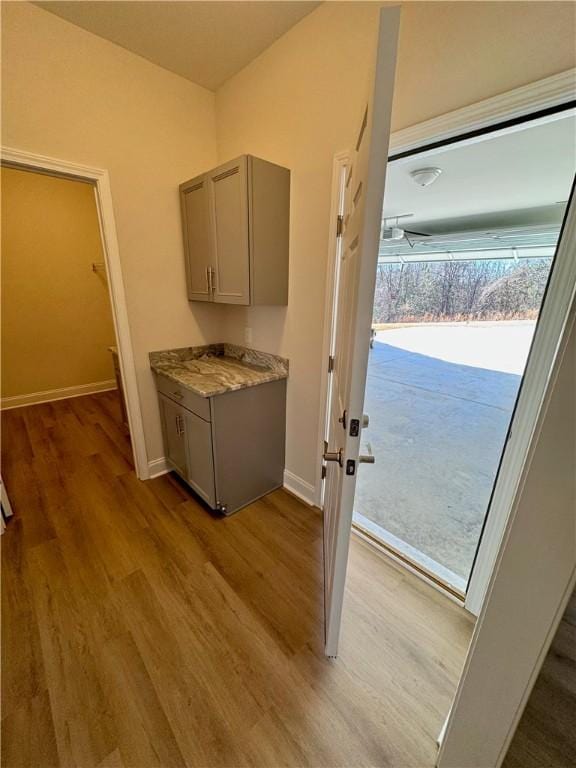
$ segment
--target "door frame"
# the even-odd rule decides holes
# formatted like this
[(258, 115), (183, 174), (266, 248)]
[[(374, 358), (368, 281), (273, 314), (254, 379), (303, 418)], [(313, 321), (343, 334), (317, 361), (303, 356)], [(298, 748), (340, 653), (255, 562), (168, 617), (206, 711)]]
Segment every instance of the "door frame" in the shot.
[[(320, 414), (318, 430), (318, 457), (322, 457), (326, 436), (328, 415), (330, 375), (329, 361), (332, 339), (336, 293), (336, 284), (337, 266), (340, 250), (340, 232), (338, 219), (343, 209), (344, 192), (343, 187), (343, 176), (349, 167), (351, 160), (351, 154), (349, 150), (335, 153), (333, 158), (330, 215), (328, 239), (328, 251), (329, 257), (327, 267), (324, 306), (324, 327), (322, 354)], [(317, 464), (315, 486), (314, 502), (316, 507), (323, 508), (323, 487), (322, 466), (323, 462), (319, 460)]]
[(89, 167), (13, 148), (2, 146), (0, 152), (1, 164), (7, 167), (90, 183), (94, 188), (100, 228), (102, 245), (112, 314), (117, 344), (120, 369), (126, 404), (136, 475), (142, 480), (148, 479), (150, 475), (146, 450), (143, 424), (131, 338), (113, 206), (109, 175), (107, 170)]
[[(531, 463), (538, 450), (540, 462), (551, 439), (550, 425), (547, 432), (546, 418), (566, 355), (575, 352), (567, 347), (576, 326), (576, 287), (573, 283), (570, 305), (554, 356), (554, 360), (524, 465), (480, 615), (477, 621), (453, 703), (439, 738), (438, 768), (498, 768), (502, 765), (576, 583), (576, 547), (574, 543), (574, 521), (573, 494), (564, 487), (553, 501), (546, 495), (546, 484), (540, 493), (529, 490)], [(573, 186), (567, 215), (564, 221), (559, 249), (572, 254), (576, 251), (576, 192)], [(561, 472), (569, 472), (571, 467), (563, 466)], [(558, 421), (557, 406), (554, 418)], [(541, 436), (546, 442), (539, 445)]]
[[(476, 134), (497, 126), (508, 128), (530, 116), (546, 116), (563, 106), (573, 104), (575, 97), (576, 69), (571, 69), (395, 132), (391, 133), (389, 154), (392, 159), (406, 152), (423, 151), (445, 141), (468, 137), (473, 138)], [(544, 364), (544, 374), (532, 387), (525, 386), (523, 401), (515, 422), (517, 429), (506, 450), (506, 463), (501, 470), (505, 475), (506, 483), (501, 481), (502, 491), (492, 502), (468, 586), (464, 606), (471, 614), (479, 615), (511, 510), (512, 503), (528, 458), (530, 442), (544, 397), (544, 388), (551, 375), (555, 357), (548, 355), (540, 343), (531, 353), (534, 369)], [(336, 221), (338, 213), (337, 179), (348, 152), (340, 152), (334, 155), (325, 308), (320, 401), (320, 412), (315, 501), (317, 506), (322, 506), (321, 460), (327, 409), (328, 379), (328, 363), (333, 315), (331, 298), (334, 290), (336, 247)], [(555, 341), (554, 350), (559, 342), (559, 329), (568, 312), (565, 301), (558, 307), (554, 301), (554, 311), (539, 336)], [(444, 593), (451, 596), (442, 586), (415, 569), (416, 575)]]

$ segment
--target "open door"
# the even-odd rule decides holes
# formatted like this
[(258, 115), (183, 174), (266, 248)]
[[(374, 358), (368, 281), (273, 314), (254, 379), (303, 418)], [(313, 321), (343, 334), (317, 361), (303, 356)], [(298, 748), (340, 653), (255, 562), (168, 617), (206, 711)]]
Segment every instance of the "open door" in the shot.
[(327, 437), (323, 459), (326, 465), (324, 507), (325, 631), (325, 654), (332, 657), (337, 655), (351, 529), (356, 476), (359, 460), (373, 461), (372, 457), (359, 457), (372, 313), (388, 151), (400, 8), (394, 7), (381, 9), (374, 65), (371, 71), (357, 134), (353, 138), (353, 148), (346, 180), (335, 308), (329, 405), (327, 420)]

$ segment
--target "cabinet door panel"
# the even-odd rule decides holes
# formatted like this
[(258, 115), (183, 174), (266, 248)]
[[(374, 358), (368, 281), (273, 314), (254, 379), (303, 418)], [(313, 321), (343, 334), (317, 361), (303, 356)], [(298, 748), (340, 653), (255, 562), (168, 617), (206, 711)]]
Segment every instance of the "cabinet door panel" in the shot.
[(203, 176), (188, 182), (180, 188), (188, 296), (189, 300), (212, 301), (208, 271), (213, 266), (213, 241), (211, 231), (211, 224), (207, 178)]
[(215, 490), (211, 424), (207, 422), (190, 412), (184, 410), (185, 416), (186, 448), (187, 456), (187, 480), (191, 487), (213, 508), (215, 507)]
[(247, 157), (241, 157), (216, 169), (209, 174), (210, 194), (210, 204), (212, 220), (214, 262), (215, 270), (213, 291), (214, 301), (224, 303), (232, 303), (246, 305), (250, 304), (250, 283), (248, 218)]
[(172, 468), (180, 474), (183, 478), (187, 478), (187, 463), (185, 429), (185, 417), (186, 411), (176, 404), (159, 393), (159, 401), (166, 457)]

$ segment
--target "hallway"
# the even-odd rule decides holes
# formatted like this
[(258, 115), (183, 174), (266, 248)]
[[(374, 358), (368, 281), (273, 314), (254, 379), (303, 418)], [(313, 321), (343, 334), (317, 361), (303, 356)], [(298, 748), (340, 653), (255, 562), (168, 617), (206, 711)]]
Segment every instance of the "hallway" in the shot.
[(436, 738), (449, 706), (473, 627), (463, 610), (417, 579), (388, 563), (358, 540), (353, 540), (340, 657), (335, 663), (323, 657), (321, 571), (322, 535), (320, 514), (280, 490), (229, 518), (214, 518), (183, 485), (168, 475), (143, 483), (134, 477), (129, 440), (121, 423), (117, 393), (109, 392), (3, 412), (3, 474), (15, 512), (2, 538), (3, 684), (2, 765), (148, 768), (152, 766), (433, 766)]

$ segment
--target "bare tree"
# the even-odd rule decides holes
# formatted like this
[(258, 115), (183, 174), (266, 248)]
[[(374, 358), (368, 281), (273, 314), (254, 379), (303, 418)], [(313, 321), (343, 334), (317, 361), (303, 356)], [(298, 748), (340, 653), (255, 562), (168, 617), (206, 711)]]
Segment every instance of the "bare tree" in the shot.
[(551, 258), (526, 260), (519, 262), (496, 260), (429, 262), (378, 265), (374, 306), (374, 323), (427, 320), (527, 318), (535, 316), (539, 310), (551, 263)]

